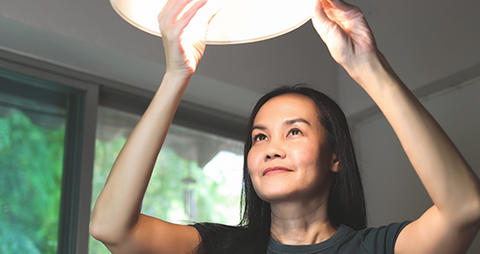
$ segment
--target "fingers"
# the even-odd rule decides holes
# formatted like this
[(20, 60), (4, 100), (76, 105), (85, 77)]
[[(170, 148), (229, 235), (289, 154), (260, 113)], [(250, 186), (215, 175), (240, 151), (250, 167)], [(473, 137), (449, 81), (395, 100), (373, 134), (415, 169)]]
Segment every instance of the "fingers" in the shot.
[(315, 28), (322, 39), (322, 40), (326, 41), (329, 39), (326, 37), (331, 36), (331, 31), (339, 31), (338, 25), (336, 21), (331, 19), (328, 15), (325, 10), (325, 5), (324, 1), (320, 0), (319, 0), (316, 6), (316, 10), (312, 22)]
[(158, 20), (162, 36), (172, 37), (177, 37), (185, 28), (190, 22), (200, 8), (206, 4), (208, 0), (169, 0), (162, 9), (158, 16)]
[(314, 25), (316, 25), (315, 23), (320, 23), (323, 25), (318, 27), (323, 29), (320, 30), (322, 30), (326, 29), (325, 26), (331, 25), (333, 22), (328, 16), (325, 11), (324, 6), (324, 1), (320, 0), (318, 0), (316, 5), (315, 18), (313, 21), (314, 21)]
[(173, 22), (177, 20), (179, 17), (181, 13), (189, 3), (190, 3), (195, 0), (168, 0), (164, 7), (163, 7), (161, 12), (167, 12), (166, 14), (166, 18), (169, 22)]
[(339, 18), (342, 14), (343, 16), (344, 11), (339, 10), (334, 7), (332, 7), (330, 3), (326, 0), (320, 0), (317, 2), (316, 11), (316, 22), (321, 22), (322, 26), (322, 28), (328, 30), (333, 27), (339, 25)]
[[(167, 26), (171, 24), (176, 23), (177, 20), (185, 14), (181, 15), (180, 14), (186, 10), (191, 9), (191, 7), (187, 9), (185, 8), (189, 5), (196, 0), (168, 0), (166, 4), (162, 7), (162, 9), (158, 15), (158, 20), (160, 23), (164, 23), (163, 26)], [(196, 2), (205, 1), (207, 0), (205, 0), (200, 0)]]
[(190, 9), (188, 9), (178, 21), (178, 24), (180, 29), (184, 29), (195, 15), (201, 7), (203, 7), (207, 2), (207, 0), (200, 0), (194, 4)]
[(333, 17), (340, 16), (348, 16), (352, 14), (350, 13), (362, 13), (362, 11), (357, 6), (347, 3), (342, 0), (319, 0), (324, 8), (325, 12), (332, 20), (336, 18)]
[(322, 0), (322, 2), (326, 2), (329, 5), (336, 8), (341, 10), (344, 11), (349, 11), (349, 10), (357, 8), (356, 6), (352, 5), (347, 3), (342, 0)]
[(352, 23), (355, 20), (363, 19), (364, 15), (362, 11), (356, 6), (348, 4), (341, 0), (319, 0), (323, 10), (326, 16), (332, 21), (336, 23), (345, 30), (349, 30)]

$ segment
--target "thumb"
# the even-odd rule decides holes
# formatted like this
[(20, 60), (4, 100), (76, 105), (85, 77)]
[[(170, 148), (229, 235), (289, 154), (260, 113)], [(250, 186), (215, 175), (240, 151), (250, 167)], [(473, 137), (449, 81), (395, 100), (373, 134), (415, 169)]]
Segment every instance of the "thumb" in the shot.
[(201, 12), (198, 18), (198, 21), (201, 25), (203, 29), (201, 30), (205, 33), (207, 33), (211, 23), (219, 12), (222, 10), (222, 5), (217, 2), (219, 1), (213, 1), (211, 2), (207, 2), (204, 9)]
[(316, 5), (314, 14), (312, 18), (312, 23), (314, 27), (317, 31), (321, 38), (325, 40), (325, 38), (329, 30), (338, 25), (333, 21), (331, 20), (325, 12), (323, 1), (324, 0), (318, 0)]

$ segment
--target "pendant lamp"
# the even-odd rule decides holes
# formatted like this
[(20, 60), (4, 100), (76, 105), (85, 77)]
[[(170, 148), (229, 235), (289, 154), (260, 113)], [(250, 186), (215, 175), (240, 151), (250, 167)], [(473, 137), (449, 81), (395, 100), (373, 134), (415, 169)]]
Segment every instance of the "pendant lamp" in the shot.
[[(197, 13), (190, 23), (190, 24), (201, 21), (202, 17), (211, 17), (213, 13), (216, 13), (210, 23), (206, 37), (206, 44), (236, 44), (252, 42), (268, 39), (287, 33), (299, 27), (308, 21), (312, 17), (315, 5), (317, 0), (209, 0)], [(161, 36), (158, 26), (157, 16), (167, 1), (168, 0), (110, 0), (112, 7), (121, 17), (134, 26), (144, 31), (154, 35)], [(189, 9), (190, 4), (184, 9)], [(197, 1), (193, 0), (192, 4)]]

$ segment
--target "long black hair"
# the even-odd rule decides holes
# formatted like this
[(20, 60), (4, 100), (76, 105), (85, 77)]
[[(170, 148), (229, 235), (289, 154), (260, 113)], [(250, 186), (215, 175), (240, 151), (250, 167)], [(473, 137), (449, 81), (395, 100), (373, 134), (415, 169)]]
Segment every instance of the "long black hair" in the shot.
[(366, 216), (365, 199), (363, 191), (362, 183), (345, 114), (335, 102), (323, 93), (304, 86), (304, 84), (298, 84), (294, 86), (287, 86), (278, 88), (266, 94), (260, 98), (252, 111), (248, 123), (244, 149), (242, 203), (242, 217), (239, 225), (246, 227), (248, 231), (255, 232), (260, 239), (266, 243), (270, 235), (270, 204), (264, 201), (258, 196), (253, 187), (252, 180), (248, 172), (247, 157), (249, 151), (252, 146), (251, 134), (253, 127), (253, 122), (260, 108), (268, 101), (274, 97), (284, 94), (294, 93), (306, 96), (316, 103), (319, 113), (320, 121), (326, 132), (327, 144), (331, 150), (336, 154), (339, 161), (339, 172), (334, 174), (328, 199), (328, 217), (332, 226), (337, 227), (343, 224), (358, 230), (366, 227), (367, 221)]
[[(221, 247), (232, 250), (241, 247), (245, 249), (247, 244), (251, 252), (260, 253), (265, 253), (270, 236), (271, 216), (270, 204), (259, 197), (255, 191), (248, 170), (247, 157), (252, 145), (251, 134), (255, 117), (262, 106), (271, 99), (277, 96), (285, 94), (300, 94), (308, 97), (316, 104), (319, 114), (319, 120), (326, 131), (327, 144), (332, 152), (336, 154), (339, 164), (339, 171), (333, 175), (328, 200), (328, 209), (327, 214), (332, 226), (337, 227), (343, 224), (358, 230), (366, 227), (366, 208), (362, 183), (348, 126), (345, 115), (338, 105), (325, 94), (301, 84), (281, 87), (266, 94), (258, 100), (252, 111), (248, 122), (244, 148), (243, 182), (241, 210), (241, 221), (237, 227), (227, 227), (235, 231), (222, 241)], [(219, 247), (212, 238), (208, 243)], [(220, 227), (213, 231), (220, 232)], [(239, 243), (234, 241), (243, 241)], [(204, 244), (206, 239), (203, 239)]]

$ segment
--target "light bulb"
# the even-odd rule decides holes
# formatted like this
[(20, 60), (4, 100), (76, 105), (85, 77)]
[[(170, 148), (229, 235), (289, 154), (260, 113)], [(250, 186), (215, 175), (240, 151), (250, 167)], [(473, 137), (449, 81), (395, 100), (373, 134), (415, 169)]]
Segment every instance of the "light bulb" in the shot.
[[(234, 44), (251, 42), (263, 40), (275, 37), (284, 34), (301, 26), (312, 17), (315, 5), (317, 0), (209, 0), (197, 13), (191, 21), (191, 23), (206, 16), (210, 17), (213, 13), (218, 12), (210, 23), (206, 37), (207, 44)], [(110, 0), (111, 4), (116, 12), (129, 23), (138, 28), (154, 35), (161, 36), (158, 25), (157, 16), (167, 1), (168, 0)]]

